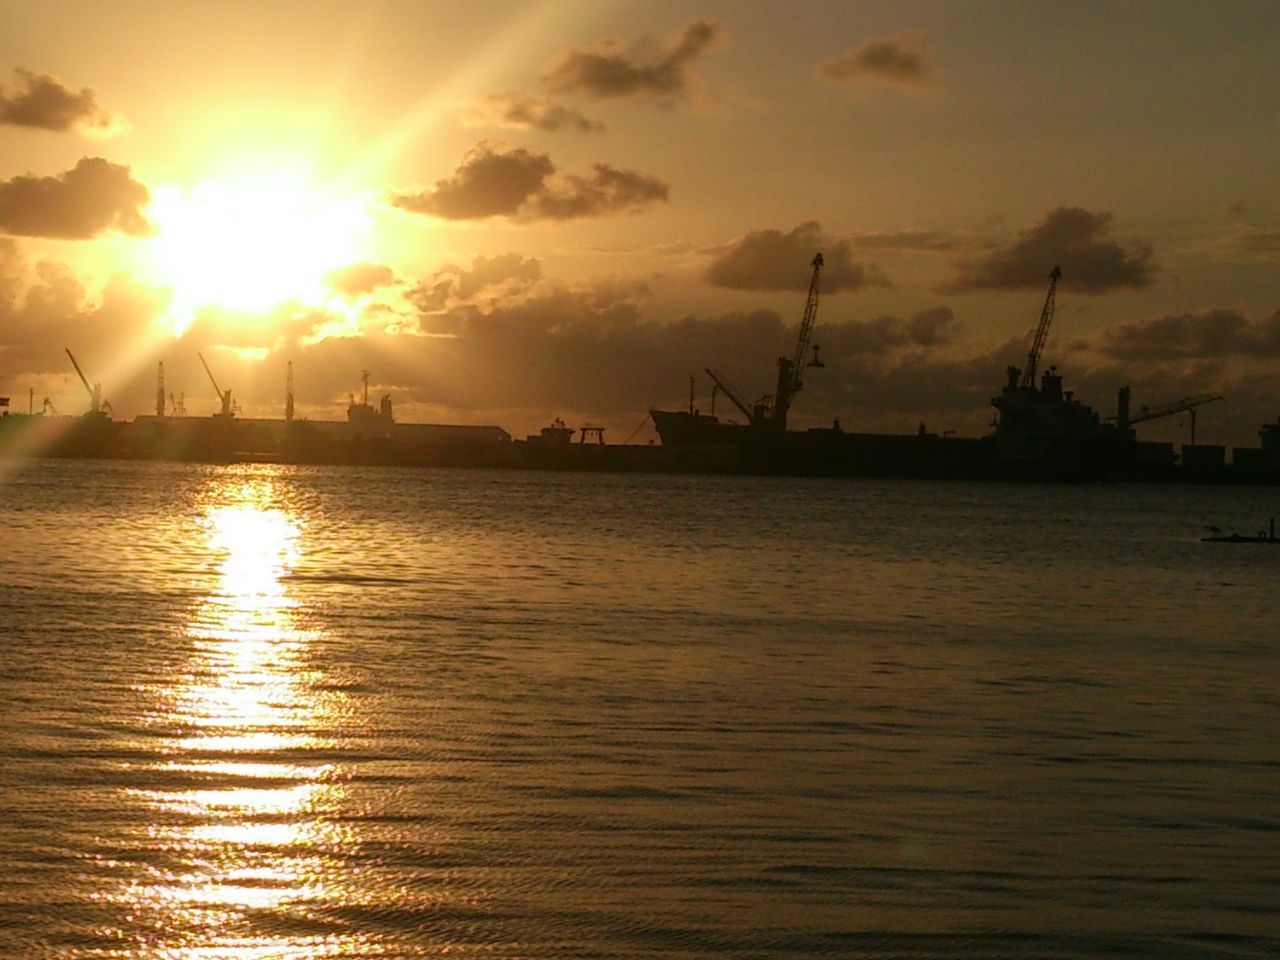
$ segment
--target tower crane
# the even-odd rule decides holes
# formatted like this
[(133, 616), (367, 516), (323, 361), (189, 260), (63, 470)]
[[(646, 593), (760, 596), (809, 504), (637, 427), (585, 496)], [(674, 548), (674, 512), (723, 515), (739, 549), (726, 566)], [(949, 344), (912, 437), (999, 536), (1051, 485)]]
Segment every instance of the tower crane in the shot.
[(104, 404), (101, 394), (101, 384), (90, 385), (75, 357), (68, 348), (64, 348), (89, 396), (91, 405), (90, 414), (99, 415), (104, 413)]
[(1144, 406), (1129, 418), (1130, 425), (1185, 412), (1189, 413), (1190, 421), (1190, 443), (1195, 444), (1196, 411), (1198, 407), (1211, 402), (1224, 400), (1223, 396), (1215, 394), (1205, 394), (1182, 398), (1182, 399), (1153, 407)]
[(210, 368), (202, 354), (198, 352), (198, 356), (211, 382), (221, 401), (221, 410), (219, 416), (229, 418), (233, 416), (232, 397), (232, 393), (230, 389), (223, 391), (219, 386)]
[(1046, 342), (1048, 333), (1054, 315), (1056, 287), (1061, 275), (1060, 267), (1055, 266), (1049, 276), (1049, 286), (1039, 323), (1031, 349), (1028, 354), (1027, 363), (1021, 382), (1022, 388), (1034, 388), (1038, 363)]
[[(790, 358), (782, 357), (778, 358), (778, 375), (773, 408), (773, 425), (780, 430), (785, 430), (789, 408), (794, 397), (803, 387), (801, 372), (810, 343), (818, 306), (820, 271), (824, 262), (821, 252), (815, 254), (811, 264), (813, 270), (794, 355)], [(818, 346), (813, 346), (814, 355), (808, 366), (822, 367)]]

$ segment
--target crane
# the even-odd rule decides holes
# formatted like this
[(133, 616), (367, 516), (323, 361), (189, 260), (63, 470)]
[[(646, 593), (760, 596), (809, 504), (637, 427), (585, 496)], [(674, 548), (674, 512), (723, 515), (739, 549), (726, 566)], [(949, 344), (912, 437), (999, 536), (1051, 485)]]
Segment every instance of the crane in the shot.
[(83, 384), (90, 398), (91, 408), (90, 412), (95, 415), (103, 413), (103, 403), (100, 384), (90, 385), (75, 357), (68, 348), (64, 348)]
[(730, 399), (747, 418), (749, 423), (754, 423), (756, 419), (752, 412), (727, 385), (723, 377), (708, 367), (704, 370), (712, 380), (716, 387)]
[(1195, 441), (1196, 410), (1199, 406), (1212, 402), (1225, 400), (1223, 396), (1215, 394), (1206, 394), (1182, 398), (1182, 399), (1153, 407), (1144, 406), (1135, 414), (1129, 418), (1129, 425), (1161, 418), (1183, 412), (1189, 413), (1190, 419), (1190, 441), (1193, 446)]
[(230, 388), (224, 392), (219, 386), (210, 368), (202, 354), (198, 352), (198, 356), (211, 382), (221, 401), (221, 407), (220, 416), (229, 418), (233, 416), (232, 401), (232, 394)]
[[(801, 372), (809, 346), (816, 317), (818, 303), (820, 271), (824, 263), (821, 252), (815, 254), (811, 262), (813, 270), (794, 355), (790, 358), (782, 357), (778, 359), (778, 376), (774, 399), (773, 422), (777, 429), (784, 430), (791, 401), (802, 388)], [(823, 367), (815, 345), (813, 358), (808, 366)]]
[(1027, 365), (1022, 378), (1021, 387), (1034, 389), (1038, 362), (1043, 351), (1054, 313), (1056, 288), (1061, 275), (1060, 267), (1055, 266), (1049, 276), (1049, 287), (1039, 323), (1031, 349), (1028, 354)]

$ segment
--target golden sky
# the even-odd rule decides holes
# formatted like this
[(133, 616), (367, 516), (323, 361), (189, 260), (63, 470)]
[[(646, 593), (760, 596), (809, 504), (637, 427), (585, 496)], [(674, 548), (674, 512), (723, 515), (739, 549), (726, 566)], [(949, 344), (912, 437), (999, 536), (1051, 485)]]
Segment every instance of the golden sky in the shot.
[[(1248, 445), (1280, 409), (1280, 198), (1274, 172), (1280, 145), (1280, 8), (1271, 2), (1205, 3), (538, 2), (0, 3), (0, 391), (23, 410), (29, 390), (74, 413), (87, 401), (63, 351), (69, 346), (123, 418), (150, 411), (156, 360), (192, 415), (214, 413), (218, 403), (196, 357), (202, 351), (248, 415), (281, 416), (286, 362), (293, 360), (301, 414), (336, 420), (365, 368), (402, 419), (501, 424), (519, 435), (556, 417), (606, 424), (615, 442), (632, 432), (650, 407), (686, 404), (689, 376), (714, 365), (751, 398), (771, 390), (774, 358), (791, 352), (814, 251), (826, 257), (816, 334), (827, 368), (809, 377), (792, 414), (797, 425), (840, 417), (846, 429), (986, 429), (1006, 364), (1023, 361), (1053, 265), (1064, 271), (1047, 355), (1086, 402), (1111, 414), (1118, 385), (1132, 383), (1137, 406), (1213, 391), (1228, 399), (1201, 411), (1200, 438)], [(1144, 439), (1179, 439), (1186, 427), (1171, 420), (1144, 427)]]

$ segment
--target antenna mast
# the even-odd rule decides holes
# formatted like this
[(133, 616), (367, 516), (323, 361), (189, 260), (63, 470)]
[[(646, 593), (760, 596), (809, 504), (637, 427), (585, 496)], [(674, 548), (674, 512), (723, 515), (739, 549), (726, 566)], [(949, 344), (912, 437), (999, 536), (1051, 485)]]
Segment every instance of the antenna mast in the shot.
[(293, 364), (291, 360), (287, 364), (286, 394), (285, 415), (286, 422), (292, 422), (294, 418), (294, 389)]

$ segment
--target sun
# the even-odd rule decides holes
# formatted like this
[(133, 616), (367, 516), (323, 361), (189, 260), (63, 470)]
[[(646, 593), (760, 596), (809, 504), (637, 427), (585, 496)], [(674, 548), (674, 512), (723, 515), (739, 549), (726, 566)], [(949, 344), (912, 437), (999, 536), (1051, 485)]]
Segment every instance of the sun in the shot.
[(332, 270), (358, 262), (368, 241), (370, 214), (362, 197), (340, 198), (321, 191), (299, 174), (273, 173), (203, 181), (190, 188), (161, 185), (155, 187), (147, 215), (155, 226), (147, 270), (152, 281), (173, 291), (169, 312), (177, 334), (182, 332), (201, 307), (219, 307), (246, 313), (265, 313), (284, 303), (294, 302), (319, 307), (329, 294), (324, 279)]

